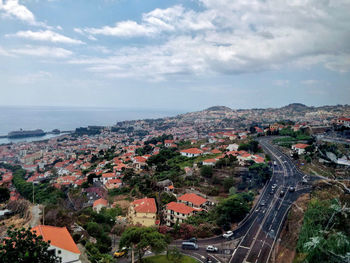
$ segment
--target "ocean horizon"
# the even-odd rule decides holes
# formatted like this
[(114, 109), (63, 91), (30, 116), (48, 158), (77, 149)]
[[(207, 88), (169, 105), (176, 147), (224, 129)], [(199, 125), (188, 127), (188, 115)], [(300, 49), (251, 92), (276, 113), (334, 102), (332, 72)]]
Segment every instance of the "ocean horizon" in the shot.
[[(79, 127), (85, 127), (90, 125), (107, 126), (111, 126), (120, 121), (137, 120), (141, 119), (169, 117), (184, 113), (180, 111), (161, 109), (162, 110), (152, 109), (135, 109), (100, 107), (77, 107), (43, 106), (0, 106), (0, 135), (6, 135), (10, 132), (22, 129), (25, 130), (41, 129), (47, 132), (57, 128), (62, 131), (73, 130)], [(17, 140), (0, 139), (0, 143), (5, 143), (19, 141)]]

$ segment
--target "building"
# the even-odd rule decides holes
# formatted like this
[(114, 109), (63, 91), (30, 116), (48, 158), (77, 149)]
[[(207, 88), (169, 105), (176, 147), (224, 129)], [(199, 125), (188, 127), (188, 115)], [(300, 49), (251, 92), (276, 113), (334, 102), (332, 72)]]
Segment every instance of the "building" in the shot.
[(195, 209), (200, 209), (203, 208), (204, 210), (209, 203), (209, 201), (208, 200), (196, 194), (192, 193), (186, 193), (178, 198), (178, 201), (183, 203), (190, 207), (197, 208)]
[(306, 144), (299, 143), (299, 144), (292, 145), (291, 149), (297, 153), (299, 155), (303, 154), (304, 152), (305, 154), (305, 149), (310, 145)]
[(119, 179), (111, 179), (110, 181), (109, 179), (105, 185), (105, 187), (109, 190), (113, 189), (118, 188), (122, 185), (122, 181)]
[(128, 213), (128, 219), (131, 224), (135, 225), (139, 224), (146, 227), (153, 226), (156, 224), (157, 207), (156, 206), (155, 199), (153, 198), (142, 198), (144, 199), (139, 199), (132, 202), (129, 208)]
[(103, 184), (105, 184), (110, 180), (117, 179), (117, 175), (114, 173), (103, 173), (101, 179)]
[(107, 207), (108, 205), (108, 201), (105, 199), (101, 198), (99, 199), (95, 201), (94, 200), (93, 206), (93, 210), (98, 213), (100, 212), (100, 211), (103, 207)]
[(350, 128), (350, 118), (342, 117), (340, 118), (338, 118), (336, 122), (337, 124), (342, 126)]
[(171, 202), (166, 205), (165, 216), (166, 226), (171, 226), (178, 222), (180, 224), (184, 222), (188, 217), (193, 215), (200, 210), (188, 206), (183, 203)]
[(203, 154), (203, 151), (197, 148), (188, 148), (190, 149), (181, 150), (180, 152), (182, 156), (189, 157), (195, 157), (199, 156)]
[(78, 263), (82, 262), (79, 259), (81, 253), (80, 252), (72, 237), (68, 231), (66, 227), (59, 227), (43, 225), (39, 225), (31, 229), (39, 236), (42, 236), (44, 241), (50, 243), (49, 251), (62, 258), (62, 263)]

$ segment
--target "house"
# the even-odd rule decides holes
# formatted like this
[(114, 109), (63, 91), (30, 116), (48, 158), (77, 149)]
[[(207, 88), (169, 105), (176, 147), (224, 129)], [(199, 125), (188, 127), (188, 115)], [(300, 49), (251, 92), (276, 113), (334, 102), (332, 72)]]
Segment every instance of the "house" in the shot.
[(300, 144), (296, 144), (292, 145), (291, 149), (299, 155), (303, 154), (304, 152), (305, 154), (305, 149), (310, 145), (306, 144), (298, 143)]
[(79, 259), (81, 253), (80, 252), (72, 237), (68, 231), (66, 227), (59, 227), (43, 225), (39, 225), (31, 229), (36, 235), (41, 236), (45, 242), (50, 242), (49, 252), (53, 253), (57, 256), (61, 257), (63, 263), (78, 263), (82, 262)]
[(206, 199), (196, 194), (192, 193), (186, 193), (178, 198), (179, 203), (183, 203), (190, 207), (196, 208), (197, 209), (206, 208), (206, 205), (209, 205), (209, 201)]
[(171, 202), (166, 205), (165, 216), (166, 226), (171, 226), (178, 222), (180, 224), (184, 222), (188, 217), (193, 215), (200, 210), (188, 206), (183, 203)]
[(156, 224), (157, 207), (154, 198), (142, 198), (144, 199), (139, 199), (132, 202), (129, 208), (128, 213), (128, 219), (130, 223), (134, 225), (139, 224), (146, 227), (153, 226)]
[(103, 184), (106, 184), (109, 180), (116, 179), (117, 179), (117, 175), (114, 173), (103, 173), (101, 179)]
[(122, 181), (119, 179), (111, 179), (110, 181), (109, 179), (105, 185), (105, 187), (109, 190), (113, 189), (118, 188), (122, 185)]
[(225, 148), (229, 151), (237, 151), (239, 147), (239, 145), (235, 143), (234, 144), (230, 144)]
[(350, 118), (342, 117), (340, 118), (338, 118), (336, 122), (337, 124), (342, 126), (350, 128)]
[(174, 145), (174, 140), (165, 140), (164, 143), (165, 147), (172, 147), (173, 143)]
[(98, 213), (100, 212), (100, 211), (103, 207), (107, 207), (108, 205), (108, 201), (105, 199), (101, 198), (99, 199), (95, 201), (94, 200), (93, 206), (93, 210)]
[(197, 148), (188, 148), (190, 149), (181, 150), (180, 152), (182, 156), (189, 157), (195, 157), (199, 156), (203, 154), (203, 151)]

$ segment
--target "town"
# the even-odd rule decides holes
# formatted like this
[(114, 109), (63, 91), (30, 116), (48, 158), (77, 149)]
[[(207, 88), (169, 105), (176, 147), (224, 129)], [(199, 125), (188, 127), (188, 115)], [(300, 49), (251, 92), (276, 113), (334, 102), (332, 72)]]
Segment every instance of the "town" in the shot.
[[(46, 241), (50, 240), (54, 255), (61, 258), (63, 262), (127, 262), (166, 251), (175, 263), (180, 251), (189, 256), (211, 262), (232, 262), (245, 240), (238, 230), (255, 213), (269, 214), (269, 209), (263, 208), (273, 203), (274, 197), (282, 199), (287, 191), (294, 198), (293, 192), (308, 194), (315, 188), (320, 187), (320, 181), (336, 184), (346, 190), (350, 172), (350, 106), (307, 107), (301, 104), (293, 104), (277, 109), (232, 110), (226, 107), (216, 106), (203, 111), (184, 114), (173, 117), (120, 122), (108, 127), (92, 126), (77, 129), (74, 133), (61, 135), (45, 141), (13, 143), (0, 146), (0, 215), (1, 221), (0, 236), (4, 238), (11, 224), (17, 228), (30, 227)], [(303, 173), (303, 178), (291, 185), (282, 185), (276, 175), (281, 164), (280, 172), (284, 171), (287, 161), (277, 164), (282, 155)], [(205, 249), (195, 255), (189, 250), (198, 248), (197, 243)], [(339, 206), (346, 204), (348, 197), (341, 196)], [(136, 244), (130, 236), (138, 234), (140, 241)], [(279, 157), (271, 148), (270, 143), (280, 151)], [(316, 259), (310, 253), (310, 260)], [(282, 232), (288, 223), (287, 219)], [(274, 253), (278, 255), (278, 247)], [(303, 253), (301, 247), (298, 253)]]

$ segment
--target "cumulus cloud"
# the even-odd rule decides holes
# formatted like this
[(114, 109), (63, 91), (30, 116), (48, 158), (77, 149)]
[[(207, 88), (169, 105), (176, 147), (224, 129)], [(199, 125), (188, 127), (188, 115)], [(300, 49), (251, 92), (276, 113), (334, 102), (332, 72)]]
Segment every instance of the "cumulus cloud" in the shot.
[(9, 37), (18, 37), (33, 40), (42, 41), (46, 41), (55, 43), (74, 44), (83, 44), (85, 43), (79, 40), (70, 38), (61, 34), (49, 30), (33, 31), (30, 30), (26, 31), (20, 31), (15, 34), (6, 35)]
[(0, 11), (6, 16), (12, 17), (28, 23), (32, 25), (39, 25), (40, 23), (36, 21), (34, 14), (26, 7), (25, 6), (20, 4), (18, 0), (0, 0)]
[(128, 47), (119, 50), (112, 56), (101, 59), (97, 58), (79, 59), (72, 60), (71, 63), (86, 64), (88, 70), (114, 77), (145, 76), (152, 80), (155, 76), (165, 78), (169, 75), (178, 74), (237, 74), (279, 69), (286, 66), (295, 67), (308, 67), (319, 64), (330, 70), (347, 73), (350, 69), (350, 15), (350, 2), (335, 0), (326, 1), (314, 0), (302, 1), (268, 0), (264, 1), (256, 0), (197, 0), (201, 7), (200, 12), (177, 5), (164, 9), (156, 9), (142, 15), (141, 23), (133, 20), (119, 21), (114, 25), (95, 28), (76, 29), (76, 32), (92, 36), (103, 35), (126, 38), (139, 37), (148, 37), (159, 40), (156, 44), (140, 47)]

